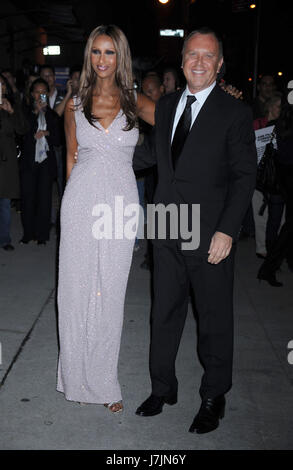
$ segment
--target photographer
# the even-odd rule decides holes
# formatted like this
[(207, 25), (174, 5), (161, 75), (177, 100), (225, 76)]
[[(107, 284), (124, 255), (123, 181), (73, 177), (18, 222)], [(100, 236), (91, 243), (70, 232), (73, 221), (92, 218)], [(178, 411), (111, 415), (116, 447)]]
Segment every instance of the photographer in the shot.
[(77, 95), (79, 88), (80, 77), (81, 69), (79, 66), (76, 66), (72, 68), (71, 67), (69, 79), (67, 82), (66, 87), (66, 94), (60, 103), (56, 104), (54, 108), (54, 109), (60, 117), (63, 116), (66, 104), (72, 97)]
[(23, 141), (22, 155), (20, 162), (20, 173), (22, 200), (22, 212), (23, 236), (19, 243), (26, 244), (33, 240), (37, 240), (38, 244), (45, 244), (49, 237), (51, 209), (52, 189), (53, 181), (56, 175), (56, 160), (53, 147), (60, 145), (59, 119), (57, 115), (48, 105), (49, 86), (45, 80), (38, 78), (32, 84), (30, 90), (31, 103), (27, 111), (27, 118), (29, 125), (29, 130), (25, 135)]

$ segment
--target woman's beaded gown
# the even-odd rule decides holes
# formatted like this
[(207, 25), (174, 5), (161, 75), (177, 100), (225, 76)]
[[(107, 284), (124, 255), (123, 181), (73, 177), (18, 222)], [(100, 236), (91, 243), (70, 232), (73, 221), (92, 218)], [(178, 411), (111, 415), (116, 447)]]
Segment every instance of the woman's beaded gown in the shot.
[[(117, 375), (117, 369), (123, 320), (124, 303), (135, 238), (130, 239), (123, 235), (123, 227), (114, 224), (115, 204), (117, 210), (117, 195), (124, 206), (131, 204), (138, 204), (137, 186), (132, 164), (134, 149), (138, 139), (138, 129), (134, 128), (125, 132), (126, 118), (121, 109), (107, 130), (99, 122), (95, 122), (96, 128), (89, 124), (81, 108), (75, 109), (76, 133), (78, 144), (78, 157), (66, 186), (61, 207), (61, 233), (59, 263), (58, 296), (58, 314), (60, 349), (57, 377), (57, 390), (64, 393), (67, 400), (99, 404), (119, 401), (122, 397)], [(105, 204), (112, 210), (112, 239), (106, 238), (96, 239), (94, 225), (98, 219), (97, 204)]]

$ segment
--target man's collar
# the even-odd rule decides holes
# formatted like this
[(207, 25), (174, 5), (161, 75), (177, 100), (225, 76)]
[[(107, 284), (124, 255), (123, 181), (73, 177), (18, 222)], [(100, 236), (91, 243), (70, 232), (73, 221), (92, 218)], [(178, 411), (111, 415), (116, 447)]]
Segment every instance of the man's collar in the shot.
[(216, 81), (214, 81), (210, 86), (200, 91), (195, 93), (191, 93), (187, 84), (186, 87), (182, 97), (186, 98), (188, 95), (192, 95), (196, 97), (197, 101), (200, 103), (204, 102), (207, 97), (216, 85)]

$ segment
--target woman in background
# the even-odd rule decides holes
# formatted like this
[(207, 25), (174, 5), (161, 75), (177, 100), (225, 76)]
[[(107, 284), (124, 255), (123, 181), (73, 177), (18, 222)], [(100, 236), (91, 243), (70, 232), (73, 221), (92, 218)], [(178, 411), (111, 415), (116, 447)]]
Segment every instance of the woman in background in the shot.
[(293, 250), (292, 246), (293, 234), (293, 106), (286, 103), (281, 112), (281, 116), (276, 125), (277, 147), (278, 147), (277, 158), (277, 166), (279, 173), (279, 179), (281, 191), (284, 199), (286, 208), (285, 221), (275, 242), (269, 251), (265, 260), (259, 270), (258, 275), (258, 279), (267, 281), (271, 286), (278, 287), (282, 286), (281, 282), (277, 281), (276, 276), (276, 272), (280, 267), (285, 257), (288, 263), (289, 269), (293, 271)]
[[(284, 200), (281, 194), (266, 194), (265, 196), (259, 191), (255, 189), (252, 201), (253, 213), (255, 225), (256, 256), (264, 259), (276, 240), (281, 223), (284, 206)], [(280, 92), (275, 92), (267, 101), (265, 105), (265, 117), (259, 118), (254, 120), (254, 129), (256, 130), (271, 126), (275, 126), (281, 112), (281, 102), (282, 96)], [(261, 216), (259, 213), (260, 209), (264, 203), (268, 207)]]

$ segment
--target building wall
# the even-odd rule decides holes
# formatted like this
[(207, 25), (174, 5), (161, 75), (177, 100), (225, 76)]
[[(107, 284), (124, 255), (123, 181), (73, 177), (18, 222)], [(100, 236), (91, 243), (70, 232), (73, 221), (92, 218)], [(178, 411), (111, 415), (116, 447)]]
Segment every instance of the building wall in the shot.
[(0, 58), (1, 56), (0, 65), (1, 68), (10, 68), (14, 70), (20, 68), (24, 58), (29, 58), (33, 63), (34, 59), (34, 46), (35, 34), (34, 25), (28, 20), (26, 16), (15, 14), (19, 11), (8, 1), (0, 2)]

